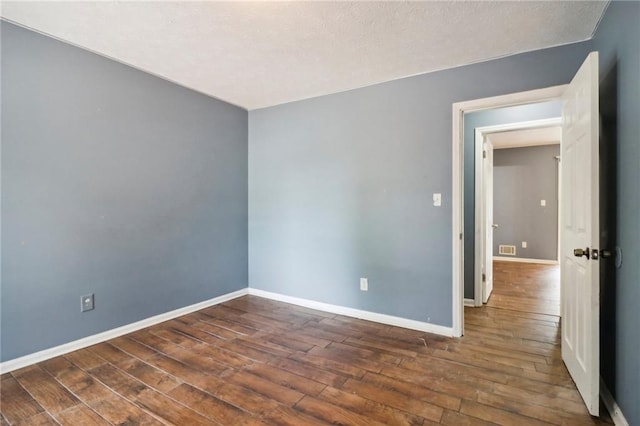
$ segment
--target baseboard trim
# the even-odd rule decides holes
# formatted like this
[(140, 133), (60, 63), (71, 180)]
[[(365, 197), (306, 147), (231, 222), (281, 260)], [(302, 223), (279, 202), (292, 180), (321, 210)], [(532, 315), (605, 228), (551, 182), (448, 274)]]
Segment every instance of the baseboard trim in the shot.
[(629, 426), (628, 422), (624, 416), (620, 408), (614, 399), (603, 380), (600, 376), (600, 395), (613, 421), (616, 426)]
[(305, 299), (266, 291), (254, 288), (249, 288), (247, 292), (252, 295), (321, 311), (370, 321), (410, 329), (451, 337), (453, 336), (453, 328), (394, 316), (367, 311)]
[(467, 307), (475, 307), (475, 300), (473, 299), (464, 298), (464, 306)]
[(495, 261), (518, 262), (523, 263), (546, 264), (553, 265), (557, 265), (560, 263), (556, 260), (538, 259), (524, 258), (510, 257), (498, 256), (494, 256), (493, 259)]
[(99, 343), (160, 323), (169, 320), (215, 305), (243, 296), (248, 294), (248, 289), (246, 288), (240, 290), (222, 295), (211, 299), (151, 317), (132, 323), (83, 338), (64, 344), (0, 363), (0, 375), (9, 372), (77, 350)]

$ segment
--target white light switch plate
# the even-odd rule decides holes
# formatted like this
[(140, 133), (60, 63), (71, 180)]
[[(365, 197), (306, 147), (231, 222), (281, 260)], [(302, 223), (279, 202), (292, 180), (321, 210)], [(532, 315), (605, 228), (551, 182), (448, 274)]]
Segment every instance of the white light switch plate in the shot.
[(368, 279), (366, 278), (361, 278), (360, 281), (360, 290), (363, 291), (368, 291)]
[(546, 200), (542, 199), (544, 200), (540, 200), (540, 205), (542, 206), (546, 206)]
[(433, 196), (433, 205), (436, 206), (441, 206), (441, 193), (434, 193)]

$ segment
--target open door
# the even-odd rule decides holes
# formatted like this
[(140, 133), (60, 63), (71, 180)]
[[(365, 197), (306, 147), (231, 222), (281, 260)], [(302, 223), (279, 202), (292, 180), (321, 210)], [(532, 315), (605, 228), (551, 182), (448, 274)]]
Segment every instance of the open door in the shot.
[(562, 357), (590, 413), (596, 417), (599, 413), (599, 225), (598, 88), (598, 52), (591, 52), (563, 94), (563, 135), (561, 147), (561, 179), (562, 185), (561, 218), (561, 276), (562, 298), (561, 307)]
[(474, 278), (474, 306), (482, 306), (483, 303), (487, 303), (493, 288), (493, 231), (498, 226), (493, 224), (493, 145), (488, 136), (490, 127), (476, 128), (475, 133), (475, 231)]
[(482, 183), (483, 217), (483, 223), (484, 229), (482, 233), (484, 237), (483, 247), (484, 247), (483, 269), (482, 298), (483, 303), (487, 303), (493, 288), (493, 232), (496, 226), (493, 222), (493, 146), (490, 140), (484, 136), (483, 147), (483, 179)]

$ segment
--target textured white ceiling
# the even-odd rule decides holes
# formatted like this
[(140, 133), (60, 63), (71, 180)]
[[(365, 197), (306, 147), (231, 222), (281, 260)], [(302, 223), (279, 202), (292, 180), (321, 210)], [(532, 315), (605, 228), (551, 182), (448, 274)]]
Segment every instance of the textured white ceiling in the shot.
[(2, 1), (1, 15), (8, 20), (101, 54), (191, 88), (248, 109), (254, 109), (346, 90), (418, 74), (486, 60), (506, 55), (589, 39), (607, 3), (594, 1), (578, 2), (545, 1), (541, 2), (288, 2), (111, 2), (18, 2)]
[(562, 137), (562, 126), (551, 126), (553, 127), (536, 128), (530, 129), (509, 131), (492, 133), (488, 135), (489, 140), (492, 142), (494, 149), (512, 148), (530, 146), (559, 144)]

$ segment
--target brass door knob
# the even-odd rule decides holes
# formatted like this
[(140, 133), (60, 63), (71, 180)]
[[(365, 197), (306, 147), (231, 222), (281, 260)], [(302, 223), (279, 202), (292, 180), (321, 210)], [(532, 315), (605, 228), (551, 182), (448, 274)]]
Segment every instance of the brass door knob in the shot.
[(573, 250), (574, 256), (579, 257), (585, 256), (588, 260), (590, 257), (590, 250), (588, 247), (585, 249), (577, 248)]

